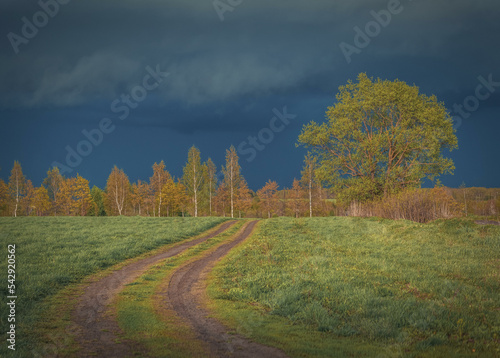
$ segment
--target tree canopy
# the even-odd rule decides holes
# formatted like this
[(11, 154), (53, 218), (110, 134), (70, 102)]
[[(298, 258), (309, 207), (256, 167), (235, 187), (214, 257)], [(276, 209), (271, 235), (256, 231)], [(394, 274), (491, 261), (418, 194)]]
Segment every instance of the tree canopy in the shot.
[(336, 96), (337, 102), (326, 111), (326, 123), (319, 124), (313, 121), (304, 126), (298, 140), (298, 145), (302, 145), (311, 150), (318, 159), (319, 164), (318, 175), (321, 179), (333, 187), (342, 200), (366, 200), (396, 192), (406, 188), (420, 186), (422, 179), (427, 178), (431, 180), (442, 174), (453, 173), (454, 167), (453, 161), (443, 155), (444, 150), (452, 150), (458, 147), (451, 118), (443, 103), (437, 101), (436, 97), (419, 93), (419, 87), (411, 86), (402, 81), (374, 80), (363, 73), (358, 76), (358, 83), (349, 82), (345, 85), (339, 87), (339, 92)]

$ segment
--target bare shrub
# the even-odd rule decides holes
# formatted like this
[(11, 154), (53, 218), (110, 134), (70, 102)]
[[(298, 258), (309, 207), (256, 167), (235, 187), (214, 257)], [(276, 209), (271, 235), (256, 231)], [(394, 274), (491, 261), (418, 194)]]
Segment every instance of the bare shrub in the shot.
[(450, 218), (462, 215), (462, 206), (440, 186), (432, 189), (409, 189), (394, 195), (368, 202), (362, 203), (354, 201), (350, 203), (346, 210), (346, 215), (366, 217), (375, 216), (393, 219), (404, 219), (422, 223), (441, 218)]

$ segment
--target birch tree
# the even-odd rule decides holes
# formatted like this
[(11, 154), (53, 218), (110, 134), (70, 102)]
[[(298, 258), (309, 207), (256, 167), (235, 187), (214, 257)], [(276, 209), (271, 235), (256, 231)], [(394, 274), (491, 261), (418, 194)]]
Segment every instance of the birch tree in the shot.
[(211, 158), (208, 158), (207, 162), (205, 163), (206, 169), (206, 177), (207, 179), (205, 185), (207, 189), (209, 204), (209, 215), (212, 216), (212, 210), (213, 202), (212, 204), (214, 194), (217, 188), (217, 169)]
[(183, 175), (182, 182), (187, 190), (188, 196), (192, 199), (194, 207), (194, 216), (198, 218), (198, 208), (200, 193), (203, 183), (203, 167), (201, 163), (200, 152), (195, 146), (192, 146), (188, 153), (188, 160), (183, 170)]
[(17, 217), (19, 208), (21, 201), (25, 194), (26, 188), (26, 179), (23, 174), (21, 166), (19, 162), (15, 160), (11, 173), (8, 186), (9, 192), (10, 197), (13, 203), (13, 210), (12, 212), (14, 217)]
[(239, 187), (241, 178), (239, 160), (235, 147), (231, 146), (229, 150), (226, 150), (226, 165), (222, 169), (224, 177), (224, 184), (228, 191), (230, 202), (230, 208), (231, 218), (234, 218), (234, 208), (235, 198), (236, 192)]
[[(162, 195), (162, 189), (165, 184), (169, 178), (171, 178), (170, 174), (165, 169), (165, 165), (163, 160), (158, 164), (155, 162), (153, 166), (153, 175), (150, 179), (150, 187), (153, 196), (158, 205), (158, 216), (161, 217)], [(154, 209), (152, 214), (155, 215)]]
[(108, 203), (112, 211), (121, 216), (124, 211), (124, 206), (128, 197), (130, 193), (130, 184), (129, 180), (127, 176), (122, 169), (118, 169), (117, 166), (114, 166), (109, 176), (107, 181), (106, 192)]
[(309, 216), (312, 217), (313, 215), (313, 200), (315, 196), (314, 192), (316, 188), (315, 178), (316, 174), (317, 166), (317, 158), (310, 153), (308, 153), (304, 160), (304, 166), (302, 172), (301, 171), (302, 176), (301, 181), (303, 186), (306, 188), (308, 197), (309, 205)]

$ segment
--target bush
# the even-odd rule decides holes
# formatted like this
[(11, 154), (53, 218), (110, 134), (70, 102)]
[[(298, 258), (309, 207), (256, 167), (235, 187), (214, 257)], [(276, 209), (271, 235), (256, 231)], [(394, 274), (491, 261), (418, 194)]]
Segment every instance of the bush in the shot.
[(449, 218), (461, 216), (463, 211), (462, 205), (459, 203), (441, 187), (437, 187), (432, 189), (408, 189), (397, 194), (387, 196), (387, 197), (364, 203), (354, 201), (350, 203), (346, 210), (346, 215), (353, 216), (363, 216), (361, 217), (375, 216), (392, 219), (403, 219), (423, 223), (442, 218)]

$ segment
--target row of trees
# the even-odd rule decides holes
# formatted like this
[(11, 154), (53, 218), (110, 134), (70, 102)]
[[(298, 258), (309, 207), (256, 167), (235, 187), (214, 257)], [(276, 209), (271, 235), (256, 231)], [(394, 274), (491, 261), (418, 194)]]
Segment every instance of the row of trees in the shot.
[[(452, 119), (444, 104), (435, 97), (419, 93), (418, 87), (408, 85), (401, 81), (375, 80), (361, 73), (356, 84), (350, 81), (339, 89), (336, 103), (326, 111), (327, 122), (321, 123), (311, 122), (304, 126), (296, 144), (308, 149), (300, 181), (294, 180), (292, 188), (279, 190), (277, 182), (270, 181), (255, 193), (251, 191), (242, 175), (234, 146), (227, 150), (225, 165), (219, 173), (210, 158), (202, 164), (199, 150), (192, 146), (181, 178), (174, 178), (166, 170), (163, 162), (153, 165), (153, 175), (148, 182), (131, 183), (123, 170), (114, 167), (104, 190), (95, 187), (89, 190), (87, 181), (79, 176), (75, 178), (63, 178), (55, 168), (50, 170), (42, 186), (37, 188), (24, 178), (19, 163), (15, 163), (8, 185), (0, 181), (0, 210), (5, 215), (132, 215), (168, 216), (175, 215), (270, 216), (277, 215), (307, 216), (336, 214), (341, 215), (374, 215), (423, 221), (455, 215), (459, 212), (492, 215), (500, 213), (500, 197), (489, 195), (487, 200), (479, 201), (476, 189), (462, 187), (460, 191), (450, 192), (441, 188), (437, 179), (441, 174), (453, 174), (454, 162), (443, 154), (459, 147)], [(436, 189), (430, 192), (420, 188), (423, 179), (436, 181)], [(324, 188), (335, 194), (335, 206)]]
[(15, 161), (7, 184), (0, 178), (0, 216), (32, 216), (62, 215), (77, 216), (132, 215), (155, 216), (191, 216), (270, 217), (277, 215), (303, 216), (326, 215), (332, 212), (333, 208), (325, 190), (317, 179), (315, 173), (317, 166), (316, 160), (311, 156), (306, 157), (301, 180), (295, 179), (291, 188), (281, 190), (275, 181), (269, 181), (255, 193), (249, 189), (246, 181), (242, 174), (238, 156), (234, 146), (226, 151), (225, 164), (219, 172), (211, 158), (202, 163), (199, 149), (193, 146), (189, 151), (182, 177), (176, 178), (168, 172), (164, 162), (154, 163), (152, 175), (148, 180), (131, 183), (126, 173), (115, 166), (111, 171), (104, 189), (95, 186), (90, 189), (88, 180), (80, 176), (67, 178), (61, 175), (57, 167), (51, 168), (40, 187), (34, 187), (31, 181), (24, 176), (20, 162)]

